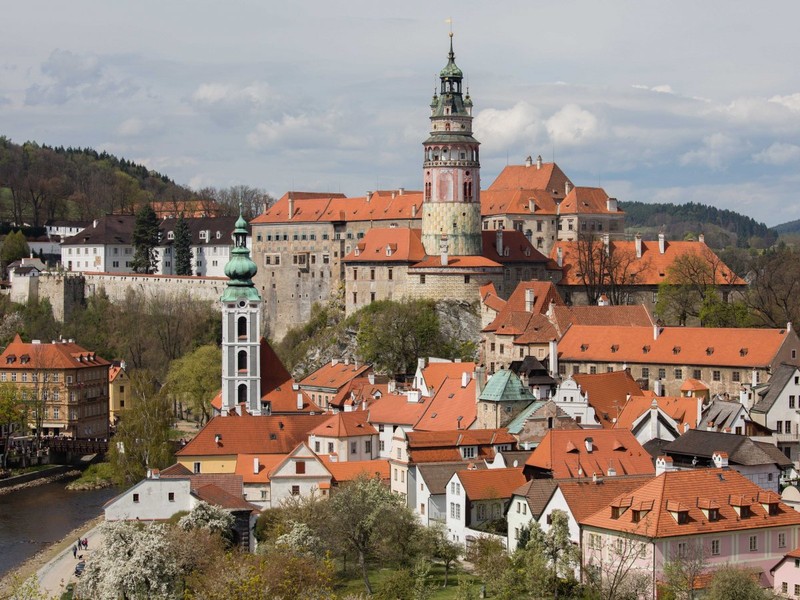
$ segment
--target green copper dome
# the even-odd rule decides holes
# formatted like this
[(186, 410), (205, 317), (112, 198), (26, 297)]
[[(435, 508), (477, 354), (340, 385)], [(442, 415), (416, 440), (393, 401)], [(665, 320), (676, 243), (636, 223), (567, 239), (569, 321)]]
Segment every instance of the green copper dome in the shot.
[(234, 244), (231, 250), (231, 256), (223, 272), (230, 279), (222, 296), (222, 301), (232, 301), (242, 298), (258, 301), (261, 299), (252, 280), (257, 272), (257, 266), (250, 257), (250, 252), (246, 245), (247, 231), (247, 222), (243, 217), (240, 209), (240, 214), (235, 224), (233, 235)]
[(455, 57), (453, 49), (452, 32), (450, 35), (450, 51), (448, 55), (448, 64), (441, 70), (440, 75), (441, 78), (461, 79), (464, 76), (461, 70), (455, 63)]

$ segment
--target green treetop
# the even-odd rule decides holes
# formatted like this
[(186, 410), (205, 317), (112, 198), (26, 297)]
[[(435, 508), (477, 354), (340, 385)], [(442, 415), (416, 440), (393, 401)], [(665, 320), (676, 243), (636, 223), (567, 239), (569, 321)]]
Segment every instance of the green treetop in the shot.
[(187, 222), (182, 213), (176, 224), (174, 232), (174, 245), (175, 271), (177, 275), (192, 275), (191, 234)]
[(134, 257), (131, 265), (135, 273), (151, 274), (156, 269), (156, 258), (155, 249), (159, 243), (159, 219), (150, 204), (146, 204), (137, 212), (133, 233)]

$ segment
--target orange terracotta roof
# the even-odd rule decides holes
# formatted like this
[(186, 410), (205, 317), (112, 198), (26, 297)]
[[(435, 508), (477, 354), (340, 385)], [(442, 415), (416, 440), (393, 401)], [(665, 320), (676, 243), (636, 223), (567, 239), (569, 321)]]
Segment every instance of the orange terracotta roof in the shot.
[(480, 287), (480, 295), (484, 304), (496, 312), (501, 311), (506, 304), (506, 300), (499, 297), (493, 283), (490, 282), (481, 286)]
[(500, 468), (496, 469), (483, 469), (463, 470), (456, 473), (465, 491), (466, 496), (471, 501), (494, 499), (506, 499), (511, 497), (515, 490), (525, 483), (526, 479), (521, 468)]
[[(628, 396), (643, 396), (643, 392), (628, 371), (623, 370), (608, 373), (588, 374), (573, 374), (571, 378), (580, 385), (583, 393), (588, 395), (588, 402), (594, 409), (601, 425), (607, 429), (613, 427), (614, 421), (622, 411), (628, 400)], [(598, 326), (598, 330), (604, 330)]]
[(388, 393), (389, 381), (384, 381), (378, 382), (378, 378), (374, 378), (374, 383), (371, 383), (368, 376), (362, 375), (351, 380), (345, 385), (341, 387), (334, 397), (329, 403), (332, 406), (342, 409), (346, 406), (357, 406), (365, 403), (370, 404)]
[(468, 430), (433, 431), (428, 432), (412, 431), (407, 433), (408, 446), (411, 462), (417, 463), (436, 462), (458, 462), (464, 460), (459, 448), (466, 446), (477, 446), (477, 454), (474, 460), (493, 459), (495, 455), (494, 446), (501, 444), (509, 444), (516, 447), (516, 440), (505, 427), (498, 429)]
[[(270, 481), (269, 475), (272, 470), (288, 456), (285, 454), (237, 454), (235, 473), (241, 476), (245, 484), (266, 483)], [(257, 458), (259, 462), (258, 473), (255, 472), (254, 461)]]
[(430, 361), (422, 370), (422, 376), (426, 386), (430, 389), (436, 390), (444, 383), (445, 379), (449, 378), (453, 379), (458, 378), (460, 379), (463, 373), (471, 374), (475, 371), (476, 363), (472, 362), (436, 362)]
[(430, 403), (430, 398), (422, 397), (420, 402), (409, 402), (408, 397), (404, 394), (387, 394), (382, 397), (371, 404), (368, 409), (368, 420), (372, 423), (382, 424), (405, 425), (413, 426), (417, 423)]
[(680, 433), (685, 433), (684, 424), (688, 424), (691, 429), (696, 428), (698, 416), (698, 399), (693, 397), (662, 397), (651, 395), (645, 396), (634, 396), (627, 402), (613, 427), (617, 428), (630, 429), (635, 421), (647, 411), (649, 410), (654, 399), (657, 403), (658, 407), (678, 424)]
[(120, 373), (125, 373), (121, 366), (117, 363), (113, 363), (109, 369), (109, 373), (108, 377), (109, 383), (112, 383), (117, 377)]
[[(563, 200), (560, 205), (560, 214), (564, 215), (573, 214), (594, 214), (609, 213), (607, 203), (609, 197), (603, 189), (591, 187), (574, 187), (570, 192)], [(622, 210), (613, 212), (622, 214)]]
[[(657, 285), (667, 280), (669, 268), (678, 258), (689, 255), (706, 257), (710, 264), (718, 265), (714, 272), (716, 285), (746, 285), (746, 283), (734, 273), (702, 241), (665, 241), (665, 253), (660, 253), (658, 241), (642, 241), (642, 258), (636, 258), (635, 241), (611, 239), (609, 244), (612, 254), (631, 258), (619, 261), (626, 270), (626, 276), (635, 275), (634, 285)], [(580, 286), (584, 285), (579, 265), (579, 241), (557, 241), (551, 249), (550, 258), (556, 259), (560, 248), (563, 255), (563, 276), (558, 285)], [(595, 240), (593, 244), (602, 245), (602, 240)]]
[(302, 387), (315, 388), (323, 388), (335, 390), (339, 389), (355, 378), (371, 370), (370, 364), (347, 364), (343, 361), (332, 361), (327, 363), (320, 368), (303, 379), (299, 384)]
[(414, 426), (414, 431), (438, 431), (458, 429), (468, 429), (475, 423), (477, 411), (475, 382), (471, 375), (471, 371), (465, 371), (470, 374), (466, 387), (462, 387), (462, 377), (448, 377), (442, 382), (423, 415)]
[(701, 381), (691, 378), (687, 378), (681, 386), (680, 391), (684, 392), (699, 391), (708, 391), (709, 387)]
[[(555, 216), (557, 212), (557, 206), (553, 194), (545, 190), (529, 189), (510, 189), (504, 190), (494, 189), (490, 188), (481, 192), (481, 213), (483, 217), (514, 215), (530, 216), (531, 214), (550, 215)], [(531, 212), (531, 203), (533, 203), (534, 213)], [(560, 189), (563, 196), (564, 187)]]
[[(540, 471), (548, 472), (557, 479), (583, 477), (595, 474), (606, 476), (611, 468), (619, 475), (651, 474), (655, 472), (651, 456), (643, 448), (630, 431), (621, 429), (609, 430), (604, 429), (578, 430), (549, 430), (538, 447), (531, 453), (526, 465)], [(587, 449), (587, 439), (591, 439), (592, 452)]]
[[(262, 402), (269, 402), (271, 413), (276, 414), (296, 413), (303, 414), (308, 414), (313, 413), (318, 414), (323, 411), (318, 405), (309, 398), (308, 394), (301, 390), (295, 390), (295, 379), (289, 378), (264, 394), (262, 389)], [(302, 408), (298, 408), (297, 397), (299, 393), (302, 397)]]
[[(483, 331), (495, 331), (504, 325), (508, 325), (516, 314), (546, 313), (552, 301), (555, 305), (563, 306), (564, 302), (552, 282), (538, 281), (520, 282), (502, 307), (494, 321), (486, 327)], [(531, 289), (534, 294), (534, 299), (532, 311), (526, 311), (527, 306), (526, 297)], [(517, 325), (521, 332), (525, 330), (527, 322), (523, 325)]]
[(214, 484), (209, 484), (192, 490), (198, 498), (212, 505), (231, 510), (242, 510), (255, 511), (259, 512), (259, 508), (240, 497), (236, 497), (226, 492)]
[[(545, 315), (537, 314), (533, 314), (529, 319), (520, 335), (514, 339), (514, 343), (519, 344), (540, 344), (547, 343), (552, 340), (557, 340), (559, 336), (557, 330)], [(504, 334), (503, 326), (495, 332), (498, 334)]]
[(314, 436), (340, 438), (357, 437), (377, 434), (377, 430), (372, 425), (367, 422), (367, 411), (352, 411), (350, 412), (340, 412), (331, 416), (324, 422), (310, 432)]
[(622, 494), (626, 494), (652, 479), (652, 474), (624, 476), (602, 477), (595, 481), (591, 478), (564, 480), (558, 480), (558, 486), (574, 518), (578, 521), (587, 517), (604, 507), (609, 506), (616, 497)]
[(320, 456), (325, 466), (331, 474), (334, 482), (341, 483), (354, 480), (361, 476), (375, 477), (377, 475), (382, 481), (388, 481), (390, 474), (389, 460), (351, 461), (331, 461), (329, 456)]
[(539, 169), (535, 161), (530, 166), (522, 165), (507, 165), (488, 188), (489, 191), (500, 190), (545, 190), (551, 194), (555, 189), (562, 197), (565, 190), (565, 183), (569, 180), (556, 163), (543, 163)]
[(399, 262), (418, 262), (424, 260), (426, 255), (421, 239), (421, 230), (405, 228), (375, 228), (367, 231), (363, 239), (359, 240), (354, 249), (344, 258), (345, 262), (353, 263), (372, 262), (390, 263)]
[(783, 329), (672, 327), (661, 327), (655, 340), (653, 327), (598, 327), (573, 325), (559, 341), (558, 350), (562, 361), (600, 362), (723, 366), (749, 368), (754, 366), (763, 367), (770, 365), (787, 337), (795, 334)]
[(74, 343), (65, 342), (47, 343), (24, 343), (18, 333), (12, 341), (0, 355), (0, 364), (7, 370), (73, 369), (108, 367), (111, 363), (92, 352)]
[[(501, 268), (501, 264), (497, 262), (481, 256), (455, 256), (449, 255), (446, 268), (480, 269), (487, 268)], [(445, 268), (445, 265), (441, 265), (441, 256), (430, 256), (411, 266), (412, 269), (433, 268)]]
[(562, 306), (556, 305), (553, 310), (552, 318), (561, 332), (565, 332), (572, 324), (599, 326), (653, 326), (654, 322), (647, 308), (643, 305), (572, 306)]
[(499, 230), (502, 234), (502, 255), (497, 251), (498, 231), (482, 230), (482, 253), (485, 258), (495, 262), (504, 264), (517, 262), (524, 263), (539, 263), (546, 264), (549, 260), (532, 245), (523, 232), (515, 230)]
[[(613, 519), (609, 508), (604, 508), (580, 521), (582, 525), (656, 538), (725, 532), (771, 527), (800, 525), (800, 513), (783, 503), (778, 503), (778, 513), (771, 516), (757, 500), (762, 489), (735, 470), (707, 469), (695, 469), (683, 471), (668, 471), (628, 493), (635, 502), (653, 502), (653, 509), (640, 517), (638, 522), (633, 522), (633, 511), (627, 511)], [(710, 522), (698, 505), (700, 499), (717, 502), (719, 506), (719, 519)], [(740, 518), (731, 502), (731, 498), (740, 498), (750, 509), (752, 517)], [(687, 522), (679, 524), (670, 512), (680, 511), (687, 511)]]
[(366, 196), (347, 198), (340, 194), (332, 194), (325, 197), (301, 197), (296, 193), (292, 193), (294, 213), (289, 217), (289, 193), (285, 195), (263, 213), (251, 221), (251, 225), (275, 223), (325, 222), (348, 221), (373, 221), (421, 218), (422, 192), (405, 192), (399, 195), (395, 192), (382, 190), (372, 194), (368, 200)]
[[(287, 454), (306, 438), (312, 429), (328, 419), (329, 415), (308, 415), (304, 414), (288, 415), (253, 416), (246, 413), (240, 416), (219, 416), (212, 418), (198, 434), (175, 454), (180, 457), (193, 456), (221, 456), (245, 454)], [(217, 434), (221, 435), (220, 444), (214, 440)]]

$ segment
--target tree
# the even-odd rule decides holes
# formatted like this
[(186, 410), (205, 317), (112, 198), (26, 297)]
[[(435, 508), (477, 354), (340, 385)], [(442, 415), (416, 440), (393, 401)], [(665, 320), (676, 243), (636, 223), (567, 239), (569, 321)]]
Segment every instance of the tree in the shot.
[(650, 554), (645, 539), (630, 535), (623, 534), (612, 539), (606, 538), (593, 546), (590, 540), (590, 555), (585, 565), (590, 583), (603, 600), (621, 600), (651, 596), (653, 592), (650, 574), (637, 570), (638, 563), (647, 560)]
[(488, 585), (494, 587), (498, 585), (511, 562), (505, 547), (498, 537), (491, 536), (482, 536), (470, 544), (464, 559), (473, 565), (476, 574)]
[(156, 254), (155, 250), (159, 243), (159, 220), (152, 207), (148, 202), (137, 212), (133, 232), (134, 257), (132, 263), (133, 272), (148, 274), (153, 272), (156, 267)]
[(227, 541), (231, 541), (231, 533), (235, 520), (232, 514), (220, 508), (201, 501), (186, 515), (178, 521), (178, 527), (185, 531), (196, 529), (204, 529), (212, 533), (220, 536)]
[(219, 388), (221, 377), (221, 350), (215, 345), (204, 345), (186, 355), (171, 362), (167, 376), (166, 389), (174, 397), (186, 400), (194, 412), (199, 415), (201, 424), (207, 422), (210, 417), (211, 403), (214, 394)]
[(606, 295), (611, 304), (618, 305), (627, 304), (631, 289), (641, 280), (641, 273), (649, 267), (649, 259), (637, 257), (634, 249), (619, 247), (607, 237), (599, 238), (593, 234), (580, 234), (576, 242), (577, 273), (585, 289), (588, 304), (596, 305), (602, 295)]
[(544, 557), (550, 572), (550, 588), (555, 599), (559, 596), (559, 583), (561, 579), (567, 579), (574, 580), (575, 570), (580, 561), (580, 549), (572, 543), (570, 537), (568, 517), (564, 511), (554, 510), (551, 514), (551, 526), (547, 532), (543, 532), (537, 521), (532, 521), (530, 539), (525, 547), (525, 551), (539, 554)]
[(745, 299), (748, 306), (762, 323), (770, 327), (785, 327), (788, 322), (800, 323), (800, 250), (780, 244), (777, 248), (769, 250), (753, 261), (750, 273), (752, 281)]
[(30, 256), (30, 250), (25, 236), (20, 229), (7, 234), (3, 240), (2, 247), (0, 250), (0, 261), (4, 270), (13, 262), (21, 259)]
[(6, 468), (11, 436), (15, 429), (20, 429), (25, 427), (25, 413), (17, 386), (5, 382), (0, 384), (0, 432), (4, 432), (2, 461), (0, 467)]
[(176, 224), (174, 232), (174, 241), (173, 246), (174, 250), (175, 272), (178, 275), (185, 276), (192, 275), (192, 254), (191, 250), (192, 242), (191, 234), (187, 222), (184, 218), (183, 214), (181, 214)]
[(707, 600), (766, 600), (773, 597), (770, 592), (761, 588), (758, 579), (758, 574), (748, 570), (738, 568), (732, 565), (725, 565), (715, 570), (708, 589), (703, 598)]
[(446, 528), (441, 524), (437, 524), (422, 529), (420, 537), (423, 545), (423, 550), (426, 555), (441, 562), (445, 568), (443, 587), (447, 587), (449, 571), (457, 562), (462, 553), (462, 549), (460, 545), (450, 540)]
[[(369, 595), (373, 593), (367, 570), (368, 561), (378, 556), (381, 551), (385, 552), (408, 543), (408, 538), (413, 538), (414, 532), (419, 526), (418, 521), (407, 507), (401, 497), (393, 493), (376, 478), (361, 477), (340, 487), (331, 497), (329, 503), (329, 529), (332, 535), (340, 537), (348, 548), (356, 553), (366, 591)], [(402, 522), (403, 527), (394, 527), (398, 522)]]
[(171, 403), (164, 393), (158, 388), (158, 384), (145, 371), (135, 371), (130, 374), (131, 384), (131, 395), (136, 399), (120, 425), (109, 451), (109, 458), (120, 484), (130, 484), (144, 478), (147, 469), (156, 468), (163, 468), (171, 464), (173, 458), (170, 441), (170, 432), (173, 421)]
[(693, 600), (695, 596), (695, 588), (700, 576), (707, 570), (708, 565), (706, 552), (701, 540), (684, 542), (683, 549), (670, 558), (664, 565), (663, 569), (664, 575), (664, 584), (662, 588), (670, 600)]

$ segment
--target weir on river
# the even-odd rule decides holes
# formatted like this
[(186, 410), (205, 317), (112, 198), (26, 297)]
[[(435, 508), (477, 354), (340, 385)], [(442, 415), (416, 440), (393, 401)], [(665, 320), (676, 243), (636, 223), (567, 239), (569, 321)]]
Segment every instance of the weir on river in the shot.
[(69, 491), (64, 488), (70, 480), (62, 480), (9, 492), (0, 496), (0, 577), (51, 544), (58, 542), (69, 532), (101, 514), (103, 504), (120, 492), (115, 488), (85, 491)]

